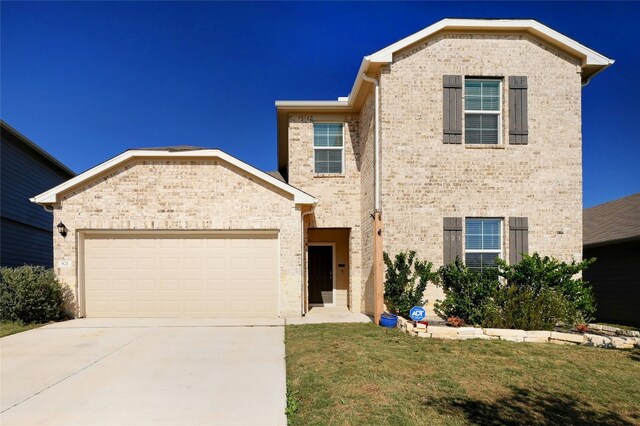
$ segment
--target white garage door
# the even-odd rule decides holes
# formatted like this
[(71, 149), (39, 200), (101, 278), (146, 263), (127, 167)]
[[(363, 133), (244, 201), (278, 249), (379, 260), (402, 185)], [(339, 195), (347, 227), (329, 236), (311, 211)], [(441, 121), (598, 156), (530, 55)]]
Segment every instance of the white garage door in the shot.
[(217, 235), (135, 234), (108, 235), (98, 234), (84, 237), (84, 290), (85, 312), (88, 317), (278, 317), (278, 250), (277, 235), (250, 235), (240, 233)]

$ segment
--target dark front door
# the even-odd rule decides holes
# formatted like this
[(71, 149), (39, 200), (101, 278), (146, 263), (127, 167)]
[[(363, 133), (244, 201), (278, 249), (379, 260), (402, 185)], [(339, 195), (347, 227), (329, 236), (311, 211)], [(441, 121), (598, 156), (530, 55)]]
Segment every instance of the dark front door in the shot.
[(329, 304), (333, 303), (333, 246), (308, 246), (308, 259), (309, 281), (308, 285), (309, 293), (309, 304), (315, 305)]

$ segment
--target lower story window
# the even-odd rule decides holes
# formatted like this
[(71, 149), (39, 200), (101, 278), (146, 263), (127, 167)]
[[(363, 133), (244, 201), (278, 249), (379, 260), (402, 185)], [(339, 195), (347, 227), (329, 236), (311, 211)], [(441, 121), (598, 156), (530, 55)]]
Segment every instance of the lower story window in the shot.
[(496, 267), (496, 259), (502, 257), (502, 220), (494, 218), (467, 218), (465, 222), (465, 264), (470, 269), (482, 272), (487, 269)]

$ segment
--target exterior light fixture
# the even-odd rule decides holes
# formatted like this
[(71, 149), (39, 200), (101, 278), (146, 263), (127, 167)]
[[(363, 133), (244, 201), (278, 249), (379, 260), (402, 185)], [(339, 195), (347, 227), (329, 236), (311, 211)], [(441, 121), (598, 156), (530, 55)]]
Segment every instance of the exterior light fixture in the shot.
[(68, 230), (66, 226), (61, 222), (57, 225), (57, 229), (61, 236), (66, 237)]

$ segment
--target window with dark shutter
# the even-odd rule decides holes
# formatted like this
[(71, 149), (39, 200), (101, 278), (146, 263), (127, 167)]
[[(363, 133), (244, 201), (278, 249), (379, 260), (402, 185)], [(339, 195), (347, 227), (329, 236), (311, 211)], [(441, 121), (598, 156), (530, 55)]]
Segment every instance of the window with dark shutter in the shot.
[(458, 217), (445, 217), (443, 220), (443, 264), (447, 265), (456, 260), (457, 257), (462, 258), (462, 218)]
[(444, 131), (443, 140), (445, 144), (462, 144), (462, 115), (463, 111), (462, 104), (462, 76), (450, 75), (445, 75), (443, 78), (443, 115), (444, 119), (443, 126)]
[(509, 76), (509, 144), (520, 145), (528, 144), (528, 103), (527, 99), (528, 95), (527, 76)]
[(523, 254), (528, 254), (528, 217), (509, 217), (509, 263), (513, 265), (518, 263), (522, 260)]

